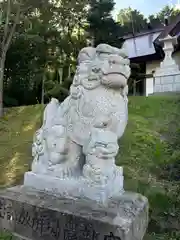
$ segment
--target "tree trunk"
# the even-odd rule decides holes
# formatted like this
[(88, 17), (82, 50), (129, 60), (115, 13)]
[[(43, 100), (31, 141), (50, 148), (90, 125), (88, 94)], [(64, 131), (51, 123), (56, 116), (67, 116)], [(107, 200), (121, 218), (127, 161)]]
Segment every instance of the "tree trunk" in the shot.
[(44, 90), (45, 84), (45, 73), (43, 73), (42, 86), (41, 100), (41, 104), (44, 104), (44, 100), (45, 88)]
[(133, 83), (133, 96), (136, 96), (136, 80), (134, 80)]
[(59, 83), (62, 84), (63, 78), (63, 68), (59, 68), (58, 70), (59, 78)]
[(0, 59), (0, 117), (4, 116), (3, 115), (3, 85), (4, 75), (5, 59), (1, 58), (3, 59)]

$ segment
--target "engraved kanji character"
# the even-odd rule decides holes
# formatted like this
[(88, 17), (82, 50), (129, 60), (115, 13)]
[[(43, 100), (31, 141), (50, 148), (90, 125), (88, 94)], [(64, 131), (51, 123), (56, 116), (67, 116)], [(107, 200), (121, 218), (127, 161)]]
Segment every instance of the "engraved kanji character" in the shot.
[(97, 233), (97, 232), (93, 230), (93, 235), (92, 240), (98, 240), (99, 238), (100, 233)]
[(73, 218), (70, 218), (65, 225), (65, 228), (73, 230), (75, 230), (77, 225), (75, 222), (74, 220), (73, 222)]
[(111, 232), (110, 231), (110, 235), (106, 235), (104, 236), (104, 240), (121, 240), (121, 238), (116, 236), (113, 236), (115, 235)]
[(72, 219), (71, 217), (70, 221), (69, 221), (65, 224), (64, 233), (64, 240), (79, 240), (77, 236), (77, 230), (76, 232), (77, 228), (76, 230), (76, 224)]
[(81, 240), (86, 240), (84, 239), (91, 240), (98, 240), (98, 238), (99, 234), (94, 231), (93, 228), (92, 224), (87, 224), (81, 223), (78, 228), (78, 239)]
[(11, 220), (12, 220), (13, 216), (12, 202), (11, 201), (7, 201), (9, 202), (6, 202), (5, 209), (5, 214), (8, 221)]
[(92, 240), (93, 232), (92, 226), (91, 224), (87, 224), (81, 223), (80, 225), (79, 223), (78, 230), (78, 236), (79, 240), (83, 239)]
[(4, 219), (5, 215), (5, 204), (4, 200), (0, 199), (0, 218)]
[(61, 231), (60, 224), (58, 219), (55, 219), (55, 225), (53, 220), (53, 224), (51, 230), (51, 234), (55, 239), (59, 239), (59, 238)]
[(11, 212), (10, 210), (6, 212), (7, 218), (8, 221), (12, 220), (13, 216), (12, 210)]
[(39, 234), (41, 236), (43, 236), (44, 230), (44, 221), (43, 214), (42, 216), (40, 211), (36, 211), (34, 215), (33, 221), (34, 220), (33, 230)]
[(27, 213), (23, 207), (20, 213), (20, 215), (19, 213), (16, 219), (16, 223), (19, 224), (26, 225), (27, 224), (28, 212)]
[(76, 231), (75, 231), (68, 229), (64, 229), (64, 240), (79, 240), (77, 236)]
[(51, 224), (52, 224), (48, 215), (42, 215), (44, 216), (40, 216), (38, 217), (39, 221), (39, 224), (42, 224), (40, 225), (41, 231), (41, 235), (43, 235), (47, 234), (52, 231), (52, 227)]

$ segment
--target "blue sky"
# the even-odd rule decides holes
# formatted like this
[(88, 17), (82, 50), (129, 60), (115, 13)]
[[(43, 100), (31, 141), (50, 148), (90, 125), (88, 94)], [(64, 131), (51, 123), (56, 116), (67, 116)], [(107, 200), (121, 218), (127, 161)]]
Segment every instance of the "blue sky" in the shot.
[(116, 3), (115, 8), (114, 15), (116, 15), (121, 8), (125, 8), (131, 6), (132, 8), (140, 10), (145, 16), (156, 13), (162, 9), (165, 5), (170, 4), (177, 4), (178, 2), (178, 0), (115, 0)]

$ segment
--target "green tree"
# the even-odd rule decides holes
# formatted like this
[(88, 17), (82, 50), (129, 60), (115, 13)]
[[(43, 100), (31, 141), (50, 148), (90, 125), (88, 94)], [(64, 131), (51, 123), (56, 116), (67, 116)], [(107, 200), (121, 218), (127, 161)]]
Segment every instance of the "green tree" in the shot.
[(63, 0), (63, 1), (56, 0), (51, 5), (48, 1), (35, 6), (34, 11), (22, 16), (26, 17), (26, 19), (17, 25), (15, 34), (8, 52), (6, 61), (4, 87), (5, 92), (4, 99), (7, 106), (11, 105), (13, 101), (15, 105), (32, 104), (48, 99), (53, 95), (58, 95), (57, 90), (61, 96), (69, 92), (65, 89), (69, 87), (69, 83), (64, 83), (64, 80), (70, 77), (75, 68), (76, 58), (79, 51), (86, 43), (86, 38), (84, 32), (84, 28), (87, 10), (86, 9), (86, 1), (71, 1), (71, 5), (68, 1)]
[(106, 43), (111, 44), (111, 45), (120, 47), (120, 40), (119, 42), (120, 33), (121, 29), (119, 24), (114, 21), (111, 14), (115, 4), (113, 0), (90, 0), (90, 6), (88, 15), (87, 19), (89, 24), (86, 30), (90, 33), (88, 34), (93, 38), (94, 44), (95, 46), (101, 43)]
[[(10, 46), (13, 36), (15, 32), (16, 26), (17, 25), (20, 18), (21, 8), (21, 2), (18, 2), (15, 9), (14, 10), (14, 6), (12, 6), (12, 4), (11, 0), (7, 0), (0, 3), (1, 10), (0, 29), (0, 118), (3, 114), (3, 87), (4, 73), (5, 63), (7, 52)], [(14, 11), (13, 12), (11, 11), (12, 7)], [(12, 16), (13, 14), (13, 18), (12, 20)]]
[(125, 35), (132, 33), (138, 33), (142, 31), (147, 29), (147, 20), (144, 16), (143, 14), (136, 10), (129, 7), (121, 10), (120, 11), (117, 16), (118, 21), (121, 25), (122, 29), (122, 34)]
[[(11, 44), (9, 44), (4, 60), (5, 60), (6, 67), (4, 68), (3, 81), (1, 81), (3, 90), (3, 85), (5, 85), (5, 102), (7, 102), (7, 94), (9, 91), (11, 97), (18, 99), (17, 104), (21, 104), (23, 100), (28, 98), (31, 99), (32, 94), (29, 94), (30, 89), (32, 93), (37, 74), (43, 67), (47, 57), (47, 49), (49, 45), (50, 34), (49, 33), (53, 31), (47, 23), (51, 20), (49, 14), (54, 6), (47, 1), (29, 1), (23, 0), (22, 4), (12, 2), (8, 0), (9, 6), (4, 1), (2, 7), (6, 7), (6, 4), (9, 8), (9, 19), (8, 17), (9, 22), (7, 28), (10, 28), (9, 35), (11, 32), (11, 26), (13, 19), (14, 12), (13, 14), (14, 9), (19, 8), (19, 14), (17, 22), (13, 26), (16, 24), (13, 34), (11, 36)], [(48, 12), (44, 12), (43, 7), (47, 10), (48, 8)], [(42, 19), (42, 16), (46, 16), (46, 17)]]
[(153, 28), (157, 28), (156, 27), (164, 25), (165, 19), (166, 18), (168, 19), (169, 23), (173, 23), (177, 17), (180, 13), (180, 10), (175, 8), (176, 7), (172, 7), (168, 5), (166, 5), (161, 11), (154, 15), (151, 15), (149, 16), (149, 20)]
[(163, 26), (164, 22), (164, 18), (162, 22), (156, 15), (150, 15), (148, 18), (150, 24), (152, 28), (157, 28)]
[(31, 23), (31, 19), (33, 19), (36, 14), (40, 18), (41, 16), (37, 10), (43, 7), (44, 9), (48, 8), (50, 11), (50, 5), (52, 9), (52, 4), (47, 0), (38, 0), (40, 1), (32, 0), (19, 0), (15, 1), (11, 0), (3, 0), (0, 4), (1, 13), (0, 36), (0, 116), (2, 116), (3, 112), (3, 94), (4, 80), (5, 66), (7, 54), (10, 48), (13, 41), (18, 41), (16, 40), (20, 37), (18, 36), (28, 38), (28, 34), (29, 26), (27, 29), (26, 25)]
[[(54, 16), (51, 22), (57, 29), (57, 37), (53, 44), (54, 48), (50, 50), (54, 54), (54, 58), (52, 62), (52, 55), (50, 61), (45, 63), (49, 70), (50, 69), (51, 74), (47, 74), (43, 75), (45, 81), (43, 85), (45, 87), (44, 92), (45, 90), (45, 98), (49, 97), (53, 94), (57, 95), (57, 91), (59, 88), (59, 95), (63, 95), (60, 93), (69, 92), (63, 86), (69, 86), (69, 84), (63, 84), (63, 82), (70, 78), (72, 73), (75, 69), (76, 61), (77, 56), (80, 49), (85, 46), (86, 42), (84, 27), (85, 27), (87, 12), (86, 8), (88, 0), (81, 1), (79, 0), (70, 1), (66, 0), (62, 0), (60, 1), (56, 1), (55, 6), (54, 12)], [(51, 79), (47, 77), (47, 76), (51, 76)]]

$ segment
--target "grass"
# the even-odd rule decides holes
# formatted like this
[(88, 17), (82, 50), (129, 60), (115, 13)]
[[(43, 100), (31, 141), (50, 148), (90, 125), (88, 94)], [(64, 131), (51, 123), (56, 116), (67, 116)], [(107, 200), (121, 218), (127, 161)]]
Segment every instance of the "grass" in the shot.
[[(129, 122), (125, 133), (123, 137), (120, 141), (120, 151), (117, 160), (117, 164), (124, 166), (125, 184), (126, 190), (139, 192), (148, 197), (150, 204), (150, 222), (148, 231), (145, 240), (180, 240), (180, 160), (180, 101), (178, 96), (156, 96), (147, 98), (143, 97), (131, 97), (129, 103)], [(34, 106), (22, 107), (10, 109), (0, 122), (0, 185), (2, 188), (22, 183), (23, 173), (29, 169), (32, 160), (31, 155), (31, 145), (34, 132), (40, 126), (43, 107), (38, 105)]]
[(159, 96), (146, 98), (142, 97), (130, 98), (129, 109), (129, 123), (124, 136), (120, 141), (120, 150), (117, 162), (120, 165), (124, 166), (125, 176), (125, 187), (127, 190), (131, 190), (139, 192), (148, 197), (150, 204), (150, 222), (147, 237), (146, 235), (145, 240), (153, 240), (158, 239), (167, 240), (176, 240), (180, 239), (180, 171), (180, 153), (179, 149), (180, 139), (179, 131), (180, 127), (180, 104), (179, 97)]
[(37, 105), (35, 106), (22, 107), (14, 108), (10, 109), (3, 118), (0, 118), (0, 177), (0, 187), (2, 188), (21, 183), (22, 179), (23, 173), (29, 169), (30, 164), (32, 160), (31, 154), (31, 150), (32, 138), (35, 131), (39, 126), (41, 121), (42, 111), (42, 106)]

